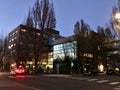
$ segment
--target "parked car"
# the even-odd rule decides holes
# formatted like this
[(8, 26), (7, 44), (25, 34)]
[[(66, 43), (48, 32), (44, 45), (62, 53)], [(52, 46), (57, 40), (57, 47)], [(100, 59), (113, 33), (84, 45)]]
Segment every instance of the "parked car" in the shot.
[(106, 74), (107, 75), (116, 75), (117, 74), (115, 70), (111, 69), (107, 71)]
[(87, 76), (97, 76), (98, 72), (94, 70), (88, 70), (84, 72), (84, 75)]

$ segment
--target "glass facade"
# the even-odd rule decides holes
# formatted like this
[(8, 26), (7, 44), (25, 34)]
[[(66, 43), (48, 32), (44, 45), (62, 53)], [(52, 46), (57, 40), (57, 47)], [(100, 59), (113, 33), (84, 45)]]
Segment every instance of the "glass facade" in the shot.
[(117, 41), (110, 42), (106, 45), (110, 48), (112, 49), (108, 51), (107, 65), (107, 69), (110, 70), (108, 69), (113, 69), (113, 70), (117, 68), (119, 68), (120, 70), (119, 66), (120, 68), (120, 60), (119, 62), (120, 56), (120, 41), (119, 40)]
[(54, 59), (64, 59), (65, 55), (68, 56), (69, 56), (74, 59), (76, 58), (76, 41), (71, 41), (63, 43), (55, 45), (54, 46), (53, 50), (54, 48), (53, 53), (54, 53), (53, 56)]

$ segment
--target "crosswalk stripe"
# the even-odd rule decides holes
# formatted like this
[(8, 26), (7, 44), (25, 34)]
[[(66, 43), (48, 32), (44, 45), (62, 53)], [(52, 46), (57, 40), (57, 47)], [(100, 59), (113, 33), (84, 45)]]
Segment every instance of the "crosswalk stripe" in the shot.
[(116, 90), (120, 90), (120, 88), (113, 88)]
[(72, 77), (72, 79), (81, 80), (85, 80), (90, 78), (82, 78), (76, 77)]
[(85, 80), (90, 78), (79, 78), (79, 80)]
[(109, 80), (99, 80), (101, 81), (97, 81), (97, 83), (109, 82)]
[(113, 82), (108, 84), (113, 85), (120, 84), (120, 82)]
[(99, 79), (90, 79), (87, 81), (97, 81)]
[(79, 79), (76, 77), (72, 77), (72, 79)]

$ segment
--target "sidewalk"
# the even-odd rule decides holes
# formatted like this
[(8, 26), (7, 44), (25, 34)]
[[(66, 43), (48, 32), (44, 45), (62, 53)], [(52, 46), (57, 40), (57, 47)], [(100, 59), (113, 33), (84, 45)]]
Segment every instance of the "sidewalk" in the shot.
[[(40, 76), (49, 77), (61, 77), (65, 78), (63, 77), (67, 78), (68, 76), (68, 78), (73, 77), (82, 77), (86, 75), (80, 74), (68, 74), (70, 75), (62, 74), (44, 74)], [(96, 76), (104, 76), (106, 74), (104, 73), (100, 73)]]
[(44, 74), (41, 76), (48, 77), (65, 77), (65, 78), (69, 77), (67, 78), (72, 77), (80, 77), (84, 75), (79, 74), (68, 74), (70, 75), (62, 74), (45, 74), (44, 76)]
[(60, 74), (45, 74), (47, 75), (43, 75), (41, 76), (48, 77), (72, 77), (72, 75), (68, 75)]
[(10, 73), (8, 72), (0, 72), (0, 76), (5, 75), (10, 75)]

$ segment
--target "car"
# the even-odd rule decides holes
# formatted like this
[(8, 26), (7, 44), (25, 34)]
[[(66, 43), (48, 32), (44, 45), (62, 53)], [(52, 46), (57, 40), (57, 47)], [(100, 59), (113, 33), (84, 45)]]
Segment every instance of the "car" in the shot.
[(117, 74), (115, 70), (109, 69), (111, 70), (107, 70), (106, 75), (116, 75)]
[(15, 75), (22, 75), (26, 73), (26, 72), (25, 68), (21, 67), (15, 68), (17, 67), (13, 68), (10, 70), (10, 74)]
[(88, 70), (84, 72), (84, 75), (87, 76), (97, 76), (98, 72), (97, 74), (97, 71), (93, 70)]

